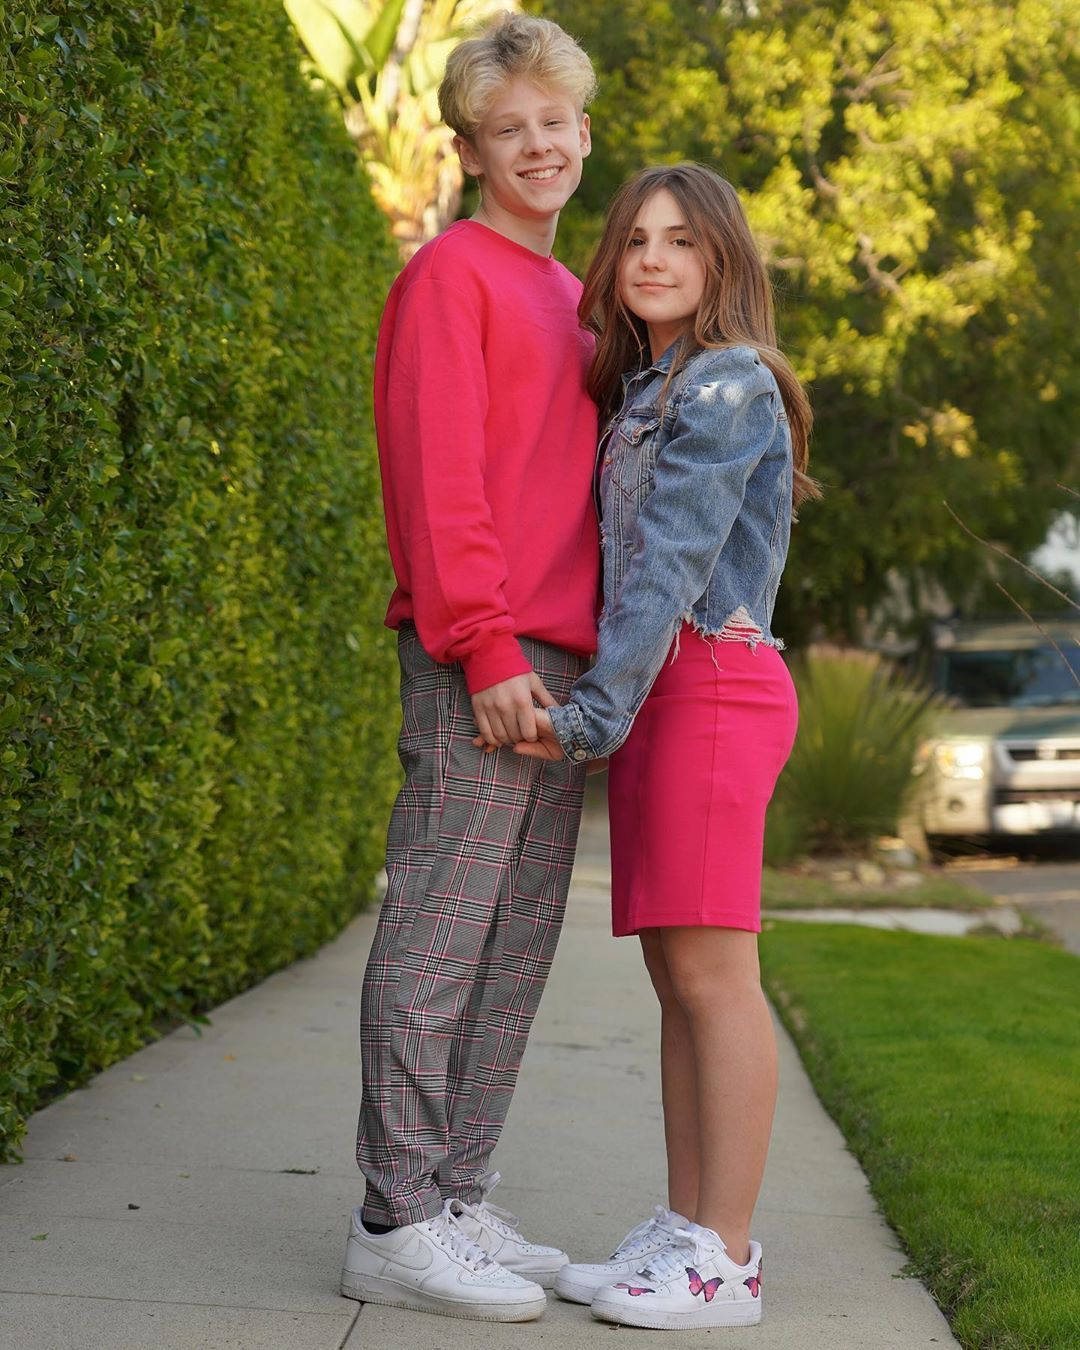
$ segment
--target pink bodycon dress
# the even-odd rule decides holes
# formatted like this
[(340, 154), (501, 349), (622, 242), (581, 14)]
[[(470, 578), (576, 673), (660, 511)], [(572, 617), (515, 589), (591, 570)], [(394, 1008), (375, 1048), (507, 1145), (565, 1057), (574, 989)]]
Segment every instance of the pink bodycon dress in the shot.
[(760, 931), (761, 879), (765, 811), (794, 740), (798, 707), (791, 677), (777, 649), (766, 645), (705, 638), (685, 624), (636, 718), (628, 740), (610, 758), (608, 787), (611, 837), (613, 934), (623, 937), (651, 927), (705, 925)]

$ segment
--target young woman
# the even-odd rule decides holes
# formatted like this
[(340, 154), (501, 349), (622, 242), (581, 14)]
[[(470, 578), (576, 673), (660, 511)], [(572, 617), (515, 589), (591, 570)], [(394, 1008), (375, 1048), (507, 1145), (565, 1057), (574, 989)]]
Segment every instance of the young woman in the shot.
[(536, 713), (540, 742), (517, 744), (518, 753), (585, 761), (608, 756), (614, 934), (637, 934), (661, 1008), (661, 1068), (670, 1204), (630, 1233), (609, 1263), (563, 1267), (555, 1290), (612, 1322), (663, 1328), (751, 1324), (761, 1320), (762, 1256), (749, 1231), (769, 1143), (776, 1091), (776, 1047), (759, 976), (760, 886), (765, 809), (796, 734), (795, 691), (769, 626), (788, 547), (793, 505), (817, 493), (806, 473), (810, 410), (806, 396), (776, 344), (769, 282), (734, 189), (702, 166), (688, 164), (646, 169), (616, 195), (578, 312), (599, 334), (589, 390), (610, 420), (598, 453), (604, 548), (604, 605), (595, 666), (575, 683), (567, 705)]

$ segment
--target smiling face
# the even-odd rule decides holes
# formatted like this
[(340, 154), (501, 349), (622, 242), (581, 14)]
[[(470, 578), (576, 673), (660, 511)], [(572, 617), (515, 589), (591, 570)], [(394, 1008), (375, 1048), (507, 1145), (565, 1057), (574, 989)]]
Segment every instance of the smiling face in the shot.
[(646, 200), (637, 214), (619, 266), (619, 292), (624, 305), (647, 324), (654, 359), (692, 326), (704, 292), (707, 272), (706, 261), (688, 229), (685, 213), (671, 192), (661, 187)]
[(484, 213), (498, 228), (512, 218), (538, 225), (551, 225), (580, 182), (583, 159), (591, 149), (588, 116), (580, 113), (566, 94), (554, 89), (541, 87), (520, 76), (501, 84), (472, 138), (457, 137), (455, 142), (465, 171), (482, 179)]

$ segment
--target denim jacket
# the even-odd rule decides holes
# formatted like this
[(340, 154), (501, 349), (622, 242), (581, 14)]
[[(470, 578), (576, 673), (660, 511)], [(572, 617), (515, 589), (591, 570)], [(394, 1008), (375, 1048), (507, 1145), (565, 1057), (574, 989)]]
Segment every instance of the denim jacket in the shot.
[(708, 638), (781, 646), (768, 627), (789, 545), (793, 474), (790, 432), (776, 380), (752, 347), (736, 346), (698, 352), (660, 398), (676, 349), (671, 347), (650, 367), (624, 378), (624, 401), (600, 441), (598, 454), (604, 597), (595, 665), (574, 684), (568, 704), (549, 709), (555, 733), (569, 758), (579, 761), (611, 754), (624, 741), (684, 621)]

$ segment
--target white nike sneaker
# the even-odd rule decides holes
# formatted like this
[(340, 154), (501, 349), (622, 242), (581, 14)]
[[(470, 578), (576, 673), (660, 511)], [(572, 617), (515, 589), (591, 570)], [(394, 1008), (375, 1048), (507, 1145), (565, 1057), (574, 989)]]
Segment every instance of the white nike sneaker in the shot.
[(372, 1234), (363, 1227), (360, 1208), (353, 1211), (340, 1287), (342, 1295), (369, 1303), (385, 1304), (456, 1317), (499, 1322), (518, 1322), (539, 1318), (547, 1304), (543, 1289), (496, 1264), (466, 1236), (460, 1225), (461, 1205), (449, 1199), (440, 1214), (430, 1220), (397, 1228), (385, 1234)]
[(629, 1231), (605, 1264), (567, 1264), (559, 1271), (554, 1284), (555, 1293), (569, 1301), (590, 1304), (598, 1290), (634, 1273), (653, 1255), (671, 1242), (676, 1231), (685, 1228), (689, 1221), (683, 1216), (657, 1204), (653, 1216)]
[(502, 1267), (535, 1282), (545, 1289), (552, 1287), (560, 1270), (567, 1265), (569, 1259), (566, 1253), (557, 1248), (532, 1243), (519, 1232), (517, 1217), (505, 1210), (492, 1206), (488, 1201), (488, 1196), (500, 1180), (500, 1173), (494, 1172), (481, 1179), (482, 1200), (476, 1205), (462, 1204), (463, 1213), (458, 1218), (459, 1225), (471, 1240)]
[(724, 1243), (714, 1231), (691, 1223), (664, 1249), (650, 1258), (641, 1269), (621, 1282), (598, 1291), (591, 1305), (594, 1318), (618, 1324), (660, 1329), (685, 1329), (744, 1326), (760, 1323), (762, 1315), (762, 1252), (759, 1243), (750, 1242), (750, 1259), (746, 1265), (737, 1265), (727, 1256)]

